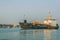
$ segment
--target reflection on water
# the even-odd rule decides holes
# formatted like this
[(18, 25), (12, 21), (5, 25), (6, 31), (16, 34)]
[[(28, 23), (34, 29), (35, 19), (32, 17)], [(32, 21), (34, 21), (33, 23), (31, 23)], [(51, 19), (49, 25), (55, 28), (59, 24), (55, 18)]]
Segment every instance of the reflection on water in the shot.
[(21, 33), (21, 36), (23, 36), (21, 40), (57, 40), (56, 31), (57, 30), (21, 30), (23, 31), (19, 33)]
[[(56, 30), (44, 30), (44, 40), (52, 40), (53, 37), (52, 36), (53, 32), (55, 34), (54, 32), (56, 32)], [(53, 39), (55, 40), (57, 38)], [(55, 37), (56, 37), (56, 36), (55, 35)]]
[[(43, 29), (31, 29), (31, 30), (22, 30), (17, 28), (17, 29), (0, 29), (0, 39), (9, 39), (9, 40), (59, 40), (60, 39), (59, 37), (60, 37), (59, 35), (59, 31), (58, 30), (47, 30), (45, 29), (44, 31)], [(1, 32), (2, 30), (4, 30), (3, 32)], [(7, 30), (9, 30), (9, 32)], [(6, 31), (6, 32), (5, 32)]]

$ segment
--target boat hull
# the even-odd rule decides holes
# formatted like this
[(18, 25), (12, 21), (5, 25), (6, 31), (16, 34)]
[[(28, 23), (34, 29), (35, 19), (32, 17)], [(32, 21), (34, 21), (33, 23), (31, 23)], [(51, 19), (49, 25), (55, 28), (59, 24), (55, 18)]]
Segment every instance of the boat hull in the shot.
[(23, 24), (25, 23), (20, 23), (20, 27), (23, 29), (58, 29), (59, 27), (57, 23), (56, 26), (52, 26), (41, 24), (43, 25), (39, 24), (41, 25), (33, 25), (29, 23), (30, 24), (27, 23)]

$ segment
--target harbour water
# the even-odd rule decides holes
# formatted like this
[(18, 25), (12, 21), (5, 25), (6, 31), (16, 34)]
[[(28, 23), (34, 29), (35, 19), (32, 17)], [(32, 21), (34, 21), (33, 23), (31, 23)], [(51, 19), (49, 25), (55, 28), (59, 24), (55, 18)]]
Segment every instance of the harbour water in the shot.
[(33, 29), (25, 30), (18, 28), (10, 28), (12, 29), (6, 28), (0, 28), (0, 40), (60, 40), (60, 29), (56, 30), (52, 29)]

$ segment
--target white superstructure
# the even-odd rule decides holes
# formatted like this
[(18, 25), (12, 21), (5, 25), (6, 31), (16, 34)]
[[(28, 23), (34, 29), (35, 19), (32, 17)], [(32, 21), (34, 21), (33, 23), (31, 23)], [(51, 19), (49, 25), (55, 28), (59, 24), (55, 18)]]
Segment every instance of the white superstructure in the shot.
[(44, 24), (54, 26), (56, 26), (56, 22), (55, 19), (52, 19), (50, 10), (49, 13), (48, 17), (44, 20)]

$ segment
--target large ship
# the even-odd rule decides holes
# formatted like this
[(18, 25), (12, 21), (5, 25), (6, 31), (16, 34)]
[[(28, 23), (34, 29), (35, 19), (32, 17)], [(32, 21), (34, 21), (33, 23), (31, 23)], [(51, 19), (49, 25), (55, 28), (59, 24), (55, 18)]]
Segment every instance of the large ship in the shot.
[(37, 20), (36, 20), (33, 22), (27, 22), (26, 18), (24, 21), (25, 22), (19, 22), (20, 27), (23, 29), (58, 29), (59, 27), (59, 26), (56, 22), (56, 20), (52, 18), (51, 13), (50, 11), (48, 14), (48, 16), (46, 19), (45, 18), (43, 23), (41, 23)]

